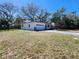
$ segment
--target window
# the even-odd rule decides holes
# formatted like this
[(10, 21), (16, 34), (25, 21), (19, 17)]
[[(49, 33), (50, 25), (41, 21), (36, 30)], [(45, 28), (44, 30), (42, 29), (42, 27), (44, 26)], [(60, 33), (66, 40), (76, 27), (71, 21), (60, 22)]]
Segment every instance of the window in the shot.
[(49, 24), (48, 27), (50, 27)]
[(28, 26), (30, 29), (30, 24)]

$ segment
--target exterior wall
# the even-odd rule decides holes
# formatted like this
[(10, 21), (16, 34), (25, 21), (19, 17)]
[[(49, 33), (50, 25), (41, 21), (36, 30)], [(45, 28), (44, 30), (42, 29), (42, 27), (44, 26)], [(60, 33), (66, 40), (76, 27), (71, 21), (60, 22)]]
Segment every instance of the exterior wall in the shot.
[(34, 30), (34, 26), (36, 25), (32, 24), (32, 25), (29, 23), (25, 23), (25, 25), (24, 23), (22, 27), (21, 25), (21, 29), (28, 30)]
[(21, 29), (28, 30), (45, 30), (45, 24), (43, 23), (24, 23), (21, 27)]

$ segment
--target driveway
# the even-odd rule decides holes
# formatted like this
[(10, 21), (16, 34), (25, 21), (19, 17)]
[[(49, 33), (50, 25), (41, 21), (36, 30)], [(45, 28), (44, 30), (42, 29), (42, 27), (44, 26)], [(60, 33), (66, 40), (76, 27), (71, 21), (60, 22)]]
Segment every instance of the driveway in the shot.
[(73, 32), (68, 32), (62, 31), (52, 30), (48, 30), (43, 32), (51, 32), (63, 34), (76, 36), (79, 36), (79, 33)]

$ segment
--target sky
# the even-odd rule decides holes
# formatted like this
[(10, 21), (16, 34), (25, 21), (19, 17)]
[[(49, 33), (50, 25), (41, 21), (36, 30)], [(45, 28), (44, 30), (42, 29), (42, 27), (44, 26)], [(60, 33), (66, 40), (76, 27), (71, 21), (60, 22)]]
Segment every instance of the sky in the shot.
[(49, 12), (53, 12), (62, 7), (64, 7), (66, 10), (66, 12), (75, 11), (78, 13), (79, 11), (79, 0), (0, 0), (0, 3), (4, 3), (7, 2), (12, 3), (17, 6), (20, 7), (27, 5), (27, 3), (33, 3), (39, 7), (40, 8), (45, 9)]

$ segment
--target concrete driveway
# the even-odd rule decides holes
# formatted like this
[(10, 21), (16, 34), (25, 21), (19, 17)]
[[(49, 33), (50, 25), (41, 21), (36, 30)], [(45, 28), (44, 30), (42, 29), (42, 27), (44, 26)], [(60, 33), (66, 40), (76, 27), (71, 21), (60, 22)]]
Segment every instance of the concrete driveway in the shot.
[(73, 32), (68, 32), (62, 31), (52, 30), (48, 30), (43, 32), (51, 32), (63, 34), (76, 36), (79, 36), (79, 33)]

